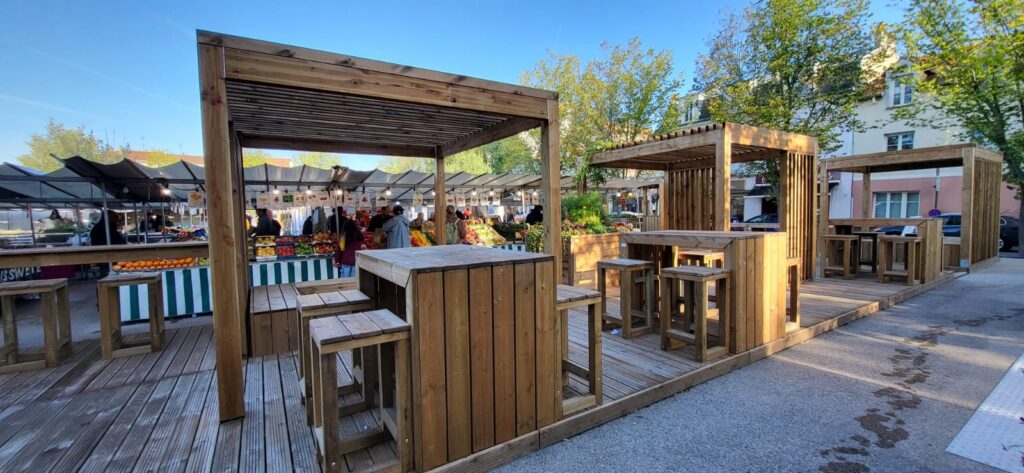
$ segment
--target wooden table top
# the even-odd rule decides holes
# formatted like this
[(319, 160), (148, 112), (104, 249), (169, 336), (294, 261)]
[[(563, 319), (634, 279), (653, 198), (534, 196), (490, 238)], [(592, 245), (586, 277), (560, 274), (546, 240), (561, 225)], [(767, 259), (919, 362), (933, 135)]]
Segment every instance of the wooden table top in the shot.
[(780, 235), (785, 238), (786, 232), (752, 232), (730, 231), (702, 231), (680, 230), (661, 230), (663, 231), (639, 232), (624, 232), (620, 234), (623, 242), (629, 244), (674, 246), (697, 249), (724, 249), (735, 240), (742, 239), (771, 238)]
[(36, 267), (101, 263), (159, 258), (204, 257), (209, 256), (208, 242), (194, 242), (85, 246), (0, 250), (0, 269), (27, 267)]
[(439, 245), (441, 246), (379, 250), (362, 250), (357, 252), (356, 264), (361, 269), (369, 271), (402, 287), (406, 287), (410, 274), (418, 273), (501, 265), (526, 262), (553, 261), (553, 256), (545, 254), (515, 251), (468, 245)]

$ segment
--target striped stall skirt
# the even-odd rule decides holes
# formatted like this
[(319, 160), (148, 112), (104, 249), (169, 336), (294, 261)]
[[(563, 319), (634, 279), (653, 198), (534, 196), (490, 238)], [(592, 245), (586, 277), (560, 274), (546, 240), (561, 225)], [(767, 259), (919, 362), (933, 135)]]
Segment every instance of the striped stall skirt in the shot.
[[(210, 275), (209, 266), (189, 268), (163, 271), (164, 301), (164, 317), (169, 317), (208, 313), (212, 310)], [(337, 278), (337, 271), (333, 266), (332, 257), (322, 257), (279, 261), (250, 263), (250, 283), (252, 287)], [(120, 287), (121, 321), (135, 321), (148, 320), (149, 311), (146, 285)]]

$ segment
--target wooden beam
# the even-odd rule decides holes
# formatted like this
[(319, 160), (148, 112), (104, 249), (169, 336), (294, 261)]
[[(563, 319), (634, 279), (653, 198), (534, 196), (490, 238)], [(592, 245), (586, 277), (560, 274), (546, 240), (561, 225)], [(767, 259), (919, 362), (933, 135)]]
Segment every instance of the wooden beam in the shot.
[[(972, 261), (973, 225), (974, 215), (973, 210), (975, 166), (975, 158), (974, 147), (962, 149), (963, 172), (962, 177), (960, 237), (961, 244), (960, 249), (960, 267), (969, 268)], [(997, 201), (992, 205), (998, 205)]]
[(554, 269), (556, 273), (555, 281), (561, 281), (562, 262), (561, 237), (560, 180), (560, 156), (559, 152), (560, 140), (559, 105), (557, 100), (549, 100), (547, 104), (547, 111), (548, 121), (541, 126), (541, 133), (540, 148), (542, 163), (542, 183), (544, 208), (543, 219), (545, 234), (544, 251), (554, 256)]
[(814, 137), (747, 125), (730, 123), (726, 124), (730, 131), (732, 143), (737, 146), (753, 146), (771, 149), (788, 151), (793, 153), (811, 155), (816, 154), (818, 150), (818, 140)]
[(490, 127), (486, 128), (462, 138), (449, 142), (441, 146), (442, 154), (445, 157), (453, 154), (497, 141), (537, 127), (541, 125), (542, 121), (533, 119), (515, 117), (506, 121)]
[(331, 64), (237, 49), (225, 49), (226, 72), (229, 79), (304, 88), (414, 103), (434, 105), (532, 118), (545, 118), (544, 99), (522, 95), (417, 78), (401, 74), (385, 73), (355, 68), (345, 64)]
[(434, 198), (435, 216), (435, 240), (438, 245), (443, 245), (447, 242), (446, 219), (445, 169), (442, 151), (440, 146), (435, 148), (435, 181), (434, 190), (435, 194)]
[(730, 212), (731, 148), (731, 124), (725, 124), (723, 130), (718, 134), (715, 146), (715, 161), (714, 210), (714, 230), (729, 231), (731, 226)]
[(653, 141), (627, 147), (603, 151), (598, 153), (593, 156), (591, 163), (603, 167), (618, 167), (611, 164), (617, 161), (622, 161), (650, 155), (663, 153), (701, 146), (713, 145), (720, 141), (722, 132), (721, 128), (709, 131), (685, 135), (658, 141)]
[(253, 135), (245, 134), (242, 138), (242, 146), (248, 148), (272, 149), (287, 150), (380, 155), (410, 157), (426, 157), (433, 158), (435, 154), (435, 147), (430, 145), (398, 145), (367, 143), (350, 141), (318, 140), (267, 135)]
[(499, 82), (386, 62), (298, 47), (218, 33), (199, 30), (197, 32), (199, 43), (257, 52), (267, 54), (335, 65), (341, 65), (374, 72), (393, 74), (456, 85), (485, 89), (543, 99), (557, 99), (558, 95), (554, 92), (518, 85)]
[(212, 301), (218, 394), (219, 418), (223, 421), (244, 417), (244, 388), (242, 370), (241, 328), (238, 322), (239, 306), (235, 262), (236, 245), (245, 245), (245, 241), (238, 241), (232, 223), (234, 206), (240, 186), (236, 186), (232, 178), (227, 99), (224, 79), (225, 67), (223, 48), (200, 44), (198, 49), (204, 155), (205, 179), (208, 200), (210, 264), (212, 287)]
[[(884, 172), (900, 170), (927, 169), (933, 169), (939, 167), (957, 167), (962, 165), (965, 150), (979, 149), (975, 144), (956, 144), (951, 145), (882, 152), (832, 158), (824, 160), (829, 171), (864, 172), (866, 168), (871, 168), (875, 172)], [(989, 156), (996, 154), (987, 150)]]

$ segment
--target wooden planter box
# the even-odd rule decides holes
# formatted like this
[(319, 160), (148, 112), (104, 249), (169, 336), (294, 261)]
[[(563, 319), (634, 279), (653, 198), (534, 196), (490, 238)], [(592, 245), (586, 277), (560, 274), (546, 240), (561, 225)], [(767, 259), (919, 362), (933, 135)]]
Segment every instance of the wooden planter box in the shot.
[[(620, 257), (620, 248), (621, 240), (620, 233), (610, 233), (606, 234), (574, 236), (563, 238), (562, 283), (574, 286), (596, 288), (596, 265), (599, 260)], [(618, 286), (618, 272), (612, 272), (608, 277), (608, 285)]]

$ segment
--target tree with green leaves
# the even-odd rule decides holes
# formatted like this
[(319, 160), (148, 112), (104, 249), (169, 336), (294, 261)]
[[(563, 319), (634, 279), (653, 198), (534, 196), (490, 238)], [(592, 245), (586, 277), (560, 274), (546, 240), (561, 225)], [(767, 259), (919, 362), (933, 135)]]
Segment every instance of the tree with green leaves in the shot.
[[(909, 3), (900, 36), (911, 64), (913, 87), (925, 97), (898, 111), (905, 118), (923, 117), (925, 111), (937, 111), (966, 130), (965, 138), (1002, 151), (1004, 156), (1004, 180), (1017, 186), (1021, 224), (1020, 233), (1024, 235), (1024, 201), (1020, 191), (1024, 183), (1024, 0), (914, 0)], [(1017, 249), (1024, 257), (1024, 244)]]
[(626, 45), (603, 45), (606, 57), (593, 59), (585, 64), (576, 56), (551, 54), (533, 69), (524, 73), (520, 81), (527, 85), (559, 92), (560, 111), (560, 153), (563, 172), (574, 176), (579, 191), (584, 190), (588, 183), (601, 183), (606, 177), (608, 170), (590, 167), (590, 159), (593, 154), (614, 144), (632, 141), (652, 134), (666, 123), (671, 123), (675, 97), (682, 84), (675, 70), (672, 53), (643, 47), (639, 39), (634, 38)]
[(150, 151), (146, 156), (145, 164), (150, 167), (161, 167), (170, 165), (181, 161), (181, 157), (177, 155), (160, 150)]
[[(464, 172), (472, 174), (483, 174), (491, 172), (491, 167), (485, 160), (482, 147), (472, 149), (457, 153), (444, 158), (445, 173), (450, 175), (459, 172)], [(377, 169), (394, 174), (410, 171), (414, 171), (427, 173), (434, 172), (435, 168), (434, 159), (428, 158), (396, 157), (384, 158), (377, 166)]]
[(330, 169), (335, 166), (340, 166), (342, 162), (341, 155), (336, 153), (314, 152), (302, 152), (293, 158), (294, 163), (322, 169)]
[[(868, 2), (864, 0), (758, 0), (739, 14), (731, 13), (724, 16), (720, 30), (707, 42), (708, 50), (697, 58), (694, 92), (703, 93), (712, 121), (733, 122), (816, 136), (822, 151), (829, 152), (841, 147), (841, 133), (861, 126), (854, 109), (864, 98), (867, 84), (862, 62), (875, 47), (869, 26)], [(753, 163), (746, 172), (765, 175), (774, 184), (778, 178), (778, 162), (771, 160)]]
[(541, 163), (539, 158), (537, 146), (529, 141), (528, 134), (522, 133), (483, 146), (482, 151), (485, 159), (494, 173), (512, 173), (541, 174)]
[(83, 125), (76, 128), (68, 128), (50, 118), (47, 124), (45, 133), (33, 134), (27, 142), (29, 152), (18, 157), (18, 161), (25, 166), (44, 172), (50, 172), (62, 167), (60, 161), (54, 158), (66, 158), (75, 156), (101, 163), (112, 163), (120, 160), (127, 156), (129, 149), (127, 145), (115, 147), (96, 137), (91, 131), (87, 132)]
[(253, 149), (245, 148), (243, 151), (242, 161), (243, 159), (243, 167), (252, 167), (266, 164), (269, 157), (270, 157), (268, 153), (261, 149)]

